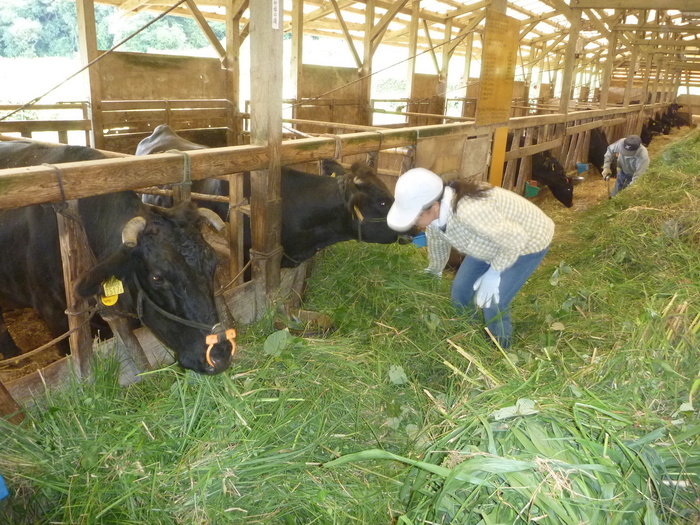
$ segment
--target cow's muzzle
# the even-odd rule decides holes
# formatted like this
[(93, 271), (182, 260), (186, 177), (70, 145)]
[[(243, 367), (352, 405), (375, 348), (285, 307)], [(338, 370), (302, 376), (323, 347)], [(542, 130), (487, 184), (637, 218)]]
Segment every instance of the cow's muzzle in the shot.
[(236, 344), (235, 340), (236, 336), (236, 329), (224, 329), (222, 325), (219, 323), (212, 328), (212, 333), (206, 337), (207, 350), (205, 355), (207, 364), (214, 369), (218, 368), (211, 357), (211, 352), (215, 345), (227, 341), (231, 344), (231, 352), (230, 357), (232, 358), (236, 350)]

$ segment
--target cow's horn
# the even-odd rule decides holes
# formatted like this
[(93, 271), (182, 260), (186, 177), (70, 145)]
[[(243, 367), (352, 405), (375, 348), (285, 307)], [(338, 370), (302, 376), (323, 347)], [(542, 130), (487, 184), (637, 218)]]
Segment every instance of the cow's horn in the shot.
[(199, 214), (206, 219), (209, 224), (218, 232), (221, 232), (225, 228), (225, 224), (223, 220), (213, 211), (207, 208), (198, 208)]
[(122, 231), (122, 240), (123, 244), (129, 247), (135, 247), (137, 244), (137, 240), (138, 234), (146, 227), (146, 218), (138, 216), (131, 219), (124, 227)]

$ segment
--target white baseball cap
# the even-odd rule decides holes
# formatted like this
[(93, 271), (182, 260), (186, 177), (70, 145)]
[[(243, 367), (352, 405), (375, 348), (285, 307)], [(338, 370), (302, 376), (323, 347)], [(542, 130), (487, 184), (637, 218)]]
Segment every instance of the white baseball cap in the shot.
[(387, 222), (389, 227), (394, 230), (400, 232), (406, 231), (412, 227), (425, 207), (438, 199), (443, 192), (444, 184), (440, 176), (425, 168), (415, 168), (405, 172), (397, 181), (394, 194), (394, 202), (387, 216)]

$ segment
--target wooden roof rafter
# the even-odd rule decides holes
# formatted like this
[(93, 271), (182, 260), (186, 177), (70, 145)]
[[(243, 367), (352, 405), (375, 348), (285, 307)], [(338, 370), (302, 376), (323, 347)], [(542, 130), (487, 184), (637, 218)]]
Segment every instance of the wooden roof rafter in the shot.
[[(638, 56), (677, 57), (685, 50), (692, 52), (700, 47), (697, 37), (700, 27), (683, 13), (689, 11), (699, 11), (696, 0), (565, 0), (508, 0), (506, 12), (520, 21), (520, 46), (544, 46), (552, 53), (562, 53), (572, 17), (580, 17), (579, 45), (585, 48), (578, 61), (603, 59), (608, 55), (609, 40), (615, 32), (618, 56), (631, 58), (635, 52)], [(373, 20), (365, 24), (366, 7), (370, 0), (304, 0), (303, 30), (306, 34), (344, 39), (356, 64), (359, 63), (358, 43), (364, 44), (368, 36), (374, 53), (380, 44), (408, 47), (411, 17), (414, 10), (411, 0), (371, 0), (374, 7)], [(444, 45), (448, 56), (467, 54), (467, 46), (464, 41), (469, 33), (481, 33), (483, 12), (491, 6), (491, 0), (422, 0), (417, 10), (422, 26), (416, 45), (421, 49)], [(119, 7), (128, 13), (151, 11), (162, 12), (165, 6), (172, 5), (172, 0), (95, 0), (95, 2)], [(225, 22), (224, 10), (229, 0), (190, 0), (198, 6), (202, 17), (210, 21)], [(291, 30), (291, 0), (279, 0), (284, 7), (285, 31)], [(249, 13), (247, 9), (240, 19), (242, 39), (248, 35)], [(190, 16), (194, 11), (183, 5), (171, 13), (177, 16)], [(365, 35), (366, 28), (372, 26), (371, 34)], [(474, 49), (481, 47), (477, 38)]]

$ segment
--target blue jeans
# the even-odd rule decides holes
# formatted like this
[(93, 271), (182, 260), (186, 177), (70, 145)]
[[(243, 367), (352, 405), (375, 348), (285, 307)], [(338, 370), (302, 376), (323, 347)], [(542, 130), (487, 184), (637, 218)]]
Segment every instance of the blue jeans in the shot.
[(616, 183), (614, 188), (612, 192), (611, 191), (611, 196), (614, 196), (629, 185), (632, 179), (632, 176), (627, 174), (623, 171), (619, 170), (617, 174)]
[[(549, 248), (536, 253), (520, 256), (513, 265), (501, 273), (501, 280), (499, 288), (500, 299), (498, 304), (493, 304), (483, 310), (485, 324), (504, 349), (510, 346), (512, 330), (510, 314), (510, 303), (514, 297), (543, 259)], [(453, 305), (460, 311), (469, 315), (475, 315), (475, 307), (473, 303), (474, 292), (473, 287), (475, 281), (489, 269), (490, 264), (484, 261), (467, 256), (461, 264), (453, 281), (451, 289), (451, 297)]]

